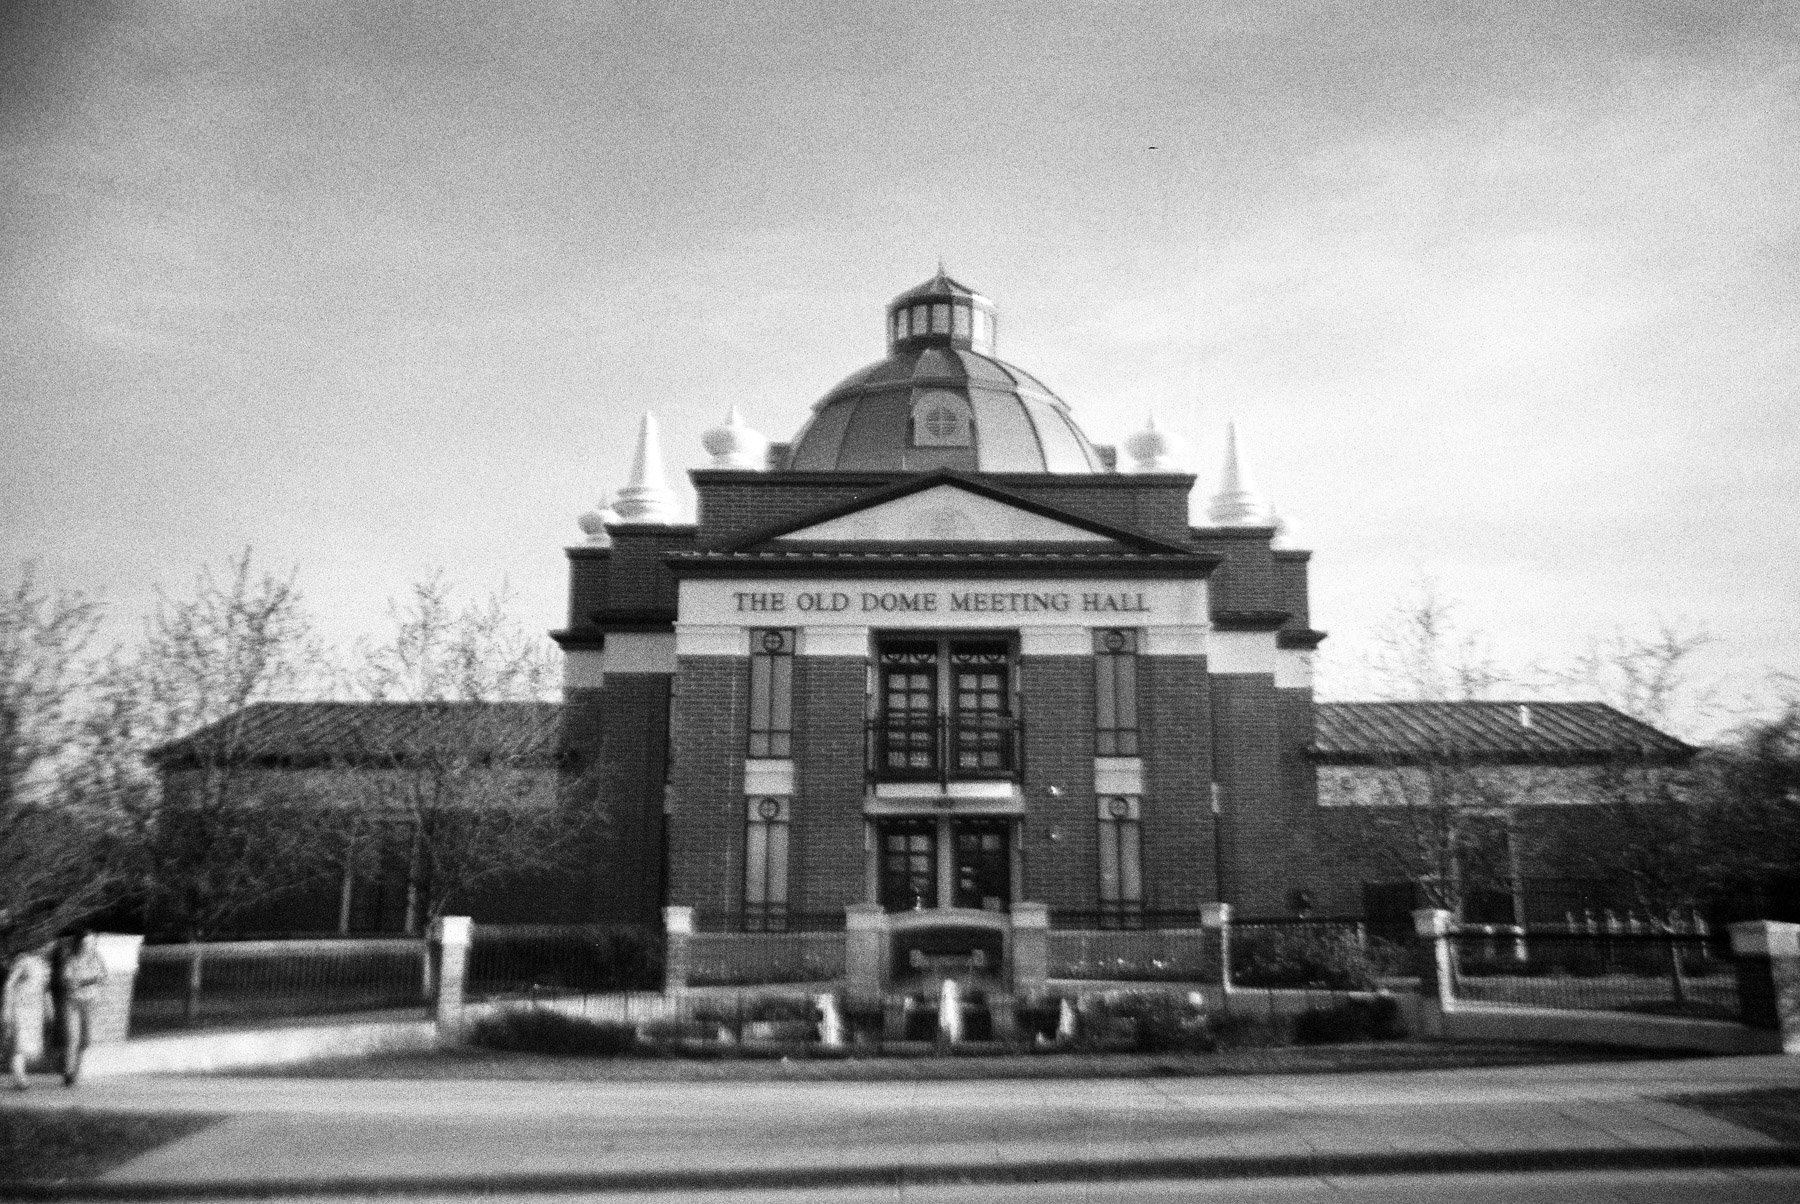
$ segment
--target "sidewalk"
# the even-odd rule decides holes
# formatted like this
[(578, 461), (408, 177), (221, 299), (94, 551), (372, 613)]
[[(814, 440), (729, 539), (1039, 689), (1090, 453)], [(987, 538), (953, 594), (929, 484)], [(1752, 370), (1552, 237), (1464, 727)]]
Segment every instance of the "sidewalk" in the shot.
[(886, 1083), (653, 1084), (204, 1078), (134, 1078), (100, 1081), (72, 1092), (41, 1089), (8, 1101), (22, 1106), (220, 1113), (230, 1119), (150, 1153), (60, 1198), (221, 1198), (237, 1194), (432, 1191), (443, 1192), (838, 1186), (908, 1183), (1131, 1179), (1165, 1175), (1195, 1178), (1588, 1168), (1800, 1165), (1800, 1152), (1762, 1135), (1655, 1097), (1800, 1085), (1800, 1058), (1771, 1056), (1428, 1072), (1234, 1078)]

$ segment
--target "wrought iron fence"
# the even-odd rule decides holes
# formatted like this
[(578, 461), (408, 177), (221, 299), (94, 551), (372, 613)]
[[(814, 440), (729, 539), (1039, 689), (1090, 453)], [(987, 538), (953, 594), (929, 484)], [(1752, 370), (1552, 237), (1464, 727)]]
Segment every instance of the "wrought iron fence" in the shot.
[(1510, 927), (1464, 928), (1450, 936), (1456, 993), (1459, 999), (1533, 1007), (1620, 1011), (1726, 1019), (1739, 1017), (1736, 973), (1727, 942), (1721, 936), (1671, 932), (1652, 933), (1544, 931)]
[(737, 986), (818, 983), (842, 977), (845, 963), (844, 912), (793, 912), (783, 915), (781, 930), (741, 931), (735, 916), (707, 911), (699, 914), (700, 930), (687, 938), (689, 986)]
[(1113, 911), (1052, 910), (1048, 947), (1048, 977), (1090, 981), (1203, 982), (1212, 973), (1205, 934), (1196, 911), (1143, 911), (1125, 914)]
[(465, 990), (469, 999), (478, 1000), (523, 996), (559, 996), (661, 989), (663, 979), (663, 934), (639, 925), (504, 925), (476, 924), (473, 931)]
[(1406, 935), (1392, 931), (1390, 927), (1359, 917), (1306, 917), (1234, 918), (1231, 927), (1232, 981), (1239, 986), (1270, 988), (1320, 988), (1346, 990), (1367, 990), (1410, 973), (1411, 964)]
[(131, 1007), (131, 1033), (148, 1033), (196, 1025), (219, 1026), (249, 1024), (265, 1020), (402, 1008), (424, 1008), (428, 994), (426, 942), (413, 938), (308, 938), (302, 939), (190, 943), (146, 946), (141, 951)]

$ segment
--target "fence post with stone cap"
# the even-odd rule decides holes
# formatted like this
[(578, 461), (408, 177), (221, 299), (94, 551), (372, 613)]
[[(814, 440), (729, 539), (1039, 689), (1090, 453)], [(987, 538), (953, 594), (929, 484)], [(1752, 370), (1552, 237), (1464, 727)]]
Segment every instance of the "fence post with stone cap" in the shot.
[(1208, 937), (1206, 953), (1214, 965), (1213, 977), (1223, 996), (1232, 992), (1231, 972), (1230, 968), (1232, 905), (1224, 902), (1202, 903), (1201, 924)]
[(1733, 923), (1729, 930), (1737, 977), (1742, 1022), (1748, 1027), (1775, 1031), (1783, 1053), (1800, 1054), (1800, 925), (1765, 920)]
[(1455, 1000), (1452, 955), (1449, 937), (1452, 927), (1452, 913), (1444, 909), (1424, 908), (1412, 912), (1416, 937), (1415, 956), (1419, 985), (1422, 1036), (1439, 1037), (1443, 1031), (1442, 1014), (1453, 1009)]
[(692, 971), (692, 939), (695, 930), (694, 909), (689, 906), (665, 906), (663, 910), (665, 939), (665, 994), (674, 995), (685, 992), (688, 987)]
[(430, 954), (436, 966), (435, 1016), (440, 1035), (454, 1035), (460, 1031), (464, 1018), (468, 958), (472, 938), (473, 920), (466, 916), (442, 916), (433, 921), (430, 931)]
[(1012, 978), (1014, 991), (1020, 994), (1038, 994), (1045, 989), (1048, 978), (1049, 907), (1042, 903), (1019, 903), (1014, 905), (1011, 915)]
[(95, 950), (106, 971), (106, 979), (99, 991), (98, 1002), (92, 1013), (89, 1039), (92, 1044), (122, 1043), (128, 1036), (132, 1002), (143, 936), (134, 934), (96, 933)]

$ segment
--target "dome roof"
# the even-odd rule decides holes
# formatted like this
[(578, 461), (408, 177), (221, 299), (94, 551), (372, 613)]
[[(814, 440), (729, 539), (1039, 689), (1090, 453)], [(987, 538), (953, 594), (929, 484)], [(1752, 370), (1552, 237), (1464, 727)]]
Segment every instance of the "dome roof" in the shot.
[(986, 472), (1049, 473), (1100, 473), (1108, 470), (1100, 455), (1072, 419), (1066, 404), (1028, 373), (993, 356), (996, 309), (990, 300), (940, 271), (935, 278), (896, 297), (887, 307), (888, 357), (848, 377), (817, 402), (811, 419), (793, 442), (785, 467), (794, 471), (927, 471), (946, 468)]

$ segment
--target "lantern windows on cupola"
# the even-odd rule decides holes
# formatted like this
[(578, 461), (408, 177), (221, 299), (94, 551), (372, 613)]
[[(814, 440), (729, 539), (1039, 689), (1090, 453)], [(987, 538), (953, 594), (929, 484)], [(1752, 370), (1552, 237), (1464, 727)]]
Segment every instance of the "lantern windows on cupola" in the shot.
[(896, 297), (889, 305), (889, 351), (924, 346), (949, 346), (991, 355), (995, 345), (996, 309), (991, 300), (949, 277), (941, 267), (931, 280)]

